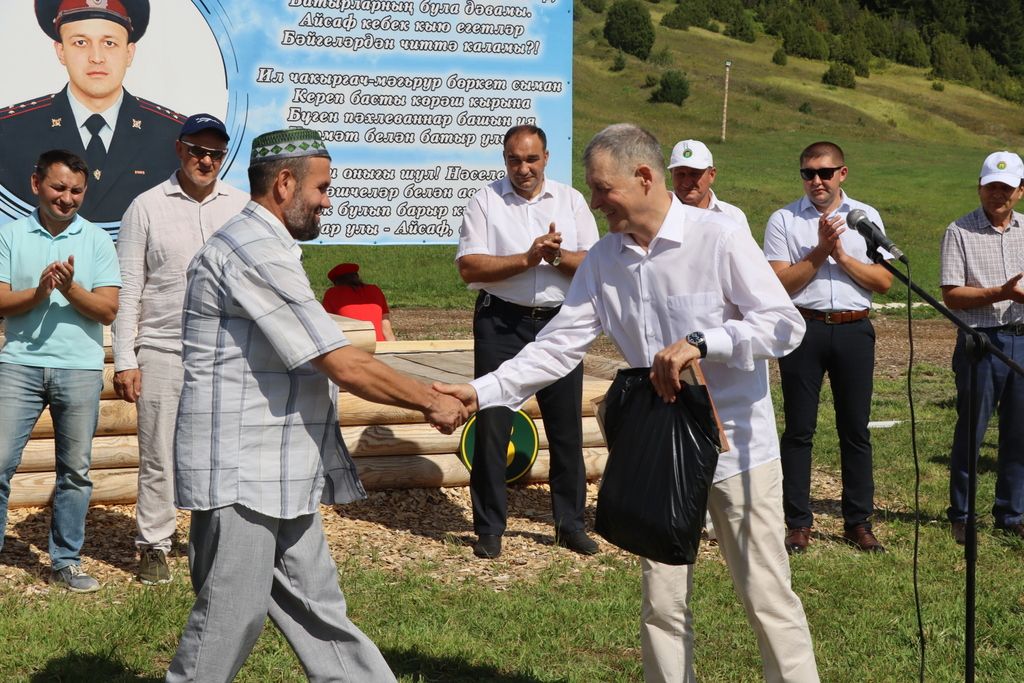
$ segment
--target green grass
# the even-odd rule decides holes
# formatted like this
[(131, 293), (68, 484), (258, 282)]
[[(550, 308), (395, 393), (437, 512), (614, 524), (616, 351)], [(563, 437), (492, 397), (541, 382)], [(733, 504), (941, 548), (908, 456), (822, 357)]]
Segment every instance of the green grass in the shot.
[[(641, 675), (638, 634), (639, 572), (636, 561), (597, 556), (581, 571), (575, 563), (556, 563), (528, 582), (515, 582), (500, 591), (472, 579), (455, 585), (429, 577), (435, 567), (426, 565), (397, 572), (362, 568), (357, 558), (339, 567), (352, 618), (380, 647), (402, 681), (581, 681), (637, 681)], [(877, 380), (872, 418), (905, 420), (895, 428), (875, 430), (876, 530), (890, 552), (878, 557), (857, 553), (830, 534), (839, 530), (838, 499), (813, 490), (820, 538), (791, 562), (794, 587), (805, 603), (823, 681), (915, 681), (918, 657), (912, 588), (913, 512), (913, 466), (904, 379)], [(187, 580), (181, 575), (169, 586), (110, 585), (98, 594), (74, 596), (58, 592), (24, 594), (26, 586), (5, 585), (0, 594), (0, 681), (158, 681), (170, 660), (192, 600)], [(954, 422), (952, 374), (947, 368), (924, 364), (914, 371), (919, 454), (922, 471), (921, 592), (928, 648), (926, 681), (950, 681), (962, 679), (964, 550), (952, 542), (945, 521), (948, 452)], [(1024, 611), (1024, 544), (1009, 541), (991, 529), (996, 431), (992, 425), (980, 464), (977, 665), (985, 681), (1024, 681), (1020, 626)], [(726, 567), (713, 556), (697, 563), (693, 603), (699, 674), (707, 681), (758, 681), (760, 668), (756, 644), (732, 588)], [(238, 680), (243, 681), (303, 681), (301, 669), (281, 635), (269, 624)], [(830, 393), (824, 394), (814, 452), (816, 466), (836, 479), (839, 467)]]
[[(819, 84), (826, 65), (792, 57), (784, 68), (769, 62), (777, 43), (763, 35), (752, 46), (698, 29), (680, 32), (657, 27), (656, 51), (667, 46), (674, 67), (688, 71), (692, 94), (683, 107), (647, 104), (643, 81), (663, 69), (631, 58), (624, 72), (609, 72), (614, 52), (592, 33), (602, 20), (585, 9), (574, 36), (574, 185), (586, 194), (578, 158), (590, 136), (609, 123), (633, 120), (652, 130), (668, 149), (678, 138), (695, 137), (711, 143), (719, 170), (717, 193), (746, 210), (758, 239), (769, 213), (799, 196), (797, 152), (814, 139), (834, 139), (846, 149), (851, 170), (849, 194), (877, 206), (896, 242), (911, 256), (916, 280), (936, 292), (939, 240), (946, 223), (976, 206), (975, 177), (987, 151), (1024, 148), (1024, 123), (1018, 107), (955, 84), (933, 92), (923, 70), (893, 65), (858, 81), (856, 91), (834, 90)], [(402, 681), (637, 681), (641, 676), (638, 638), (639, 572), (635, 562), (596, 558), (591, 572), (557, 565), (530, 582), (495, 591), (471, 580), (457, 587), (431, 580), (422, 569), (392, 573), (341, 566), (351, 617), (378, 643)], [(890, 551), (882, 557), (863, 556), (830, 539), (817, 539), (807, 554), (792, 560), (793, 582), (807, 610), (823, 681), (904, 681), (917, 679), (916, 628), (912, 598), (913, 472), (909, 424), (874, 432), (878, 532)], [(0, 681), (161, 681), (193, 599), (185, 579), (165, 587), (109, 586), (95, 595), (25, 592), (30, 586), (5, 584), (0, 592)], [(926, 681), (962, 680), (964, 552), (950, 540), (945, 522), (948, 452), (955, 416), (949, 400), (955, 394), (948, 368), (923, 365), (914, 372), (922, 478), (921, 587), (928, 651)], [(1024, 651), (1019, 634), (1024, 615), (1024, 547), (991, 531), (995, 433), (993, 424), (981, 459), (978, 510), (982, 513), (978, 573), (977, 669), (983, 681), (1024, 681)], [(327, 285), (325, 272), (338, 261), (360, 261), (365, 279), (382, 286), (394, 306), (466, 307), (472, 299), (454, 270), (454, 247), (336, 247), (306, 247), (304, 261), (318, 295)], [(723, 564), (710, 559), (697, 564), (694, 602), (698, 673), (707, 681), (759, 681), (759, 654)], [(278, 631), (268, 626), (238, 680), (243, 681), (303, 681), (302, 671)], [(815, 450), (815, 464), (838, 477), (839, 465), (830, 397), (824, 393)], [(903, 381), (877, 381), (873, 419), (907, 419), (907, 403)], [(732, 59), (727, 143), (720, 144), (723, 60)], [(838, 500), (818, 499), (822, 528)], [(650, 5), (657, 22), (671, 4)], [(895, 286), (890, 300), (904, 297)], [(807, 101), (811, 114), (797, 111)]]

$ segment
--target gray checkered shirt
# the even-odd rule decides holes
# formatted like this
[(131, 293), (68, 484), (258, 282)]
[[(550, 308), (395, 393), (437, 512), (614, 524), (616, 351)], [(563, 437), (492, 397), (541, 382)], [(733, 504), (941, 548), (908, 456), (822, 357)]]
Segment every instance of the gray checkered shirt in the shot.
[[(981, 207), (949, 224), (942, 240), (940, 280), (941, 286), (966, 286), (984, 288), (1000, 286), (1016, 274), (1024, 271), (1024, 214), (1015, 211), (1007, 228), (1002, 233), (994, 228)], [(994, 304), (954, 311), (970, 327), (993, 327), (1024, 322), (1024, 305), (1002, 300)]]
[(337, 416), (337, 387), (311, 365), (310, 360), (349, 343), (315, 298), (300, 261), (301, 249), (282, 224), (264, 208), (251, 201), (244, 210), (211, 237), (190, 263), (183, 315), (183, 358), (185, 378), (178, 411), (175, 444), (176, 505), (187, 510), (206, 510), (237, 504), (274, 518), (291, 518), (315, 512), (319, 503), (346, 503), (366, 496), (341, 436)]

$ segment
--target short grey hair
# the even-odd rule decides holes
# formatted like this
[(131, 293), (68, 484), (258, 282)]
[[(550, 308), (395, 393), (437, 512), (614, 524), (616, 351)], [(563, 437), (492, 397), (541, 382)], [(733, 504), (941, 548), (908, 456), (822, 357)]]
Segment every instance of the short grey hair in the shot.
[(599, 132), (588, 144), (582, 158), (586, 167), (590, 165), (594, 153), (605, 151), (623, 172), (631, 172), (640, 165), (648, 165), (656, 175), (664, 177), (664, 158), (660, 144), (653, 134), (637, 125), (626, 123), (612, 124)]

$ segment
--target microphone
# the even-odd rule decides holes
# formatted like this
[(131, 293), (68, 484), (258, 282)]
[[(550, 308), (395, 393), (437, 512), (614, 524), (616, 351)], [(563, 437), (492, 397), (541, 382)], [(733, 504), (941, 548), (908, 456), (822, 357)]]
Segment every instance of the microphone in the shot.
[(846, 220), (847, 224), (853, 227), (866, 241), (869, 247), (873, 246), (886, 250), (894, 257), (905, 264), (909, 265), (907, 258), (901, 250), (885, 235), (883, 231), (870, 220), (865, 211), (857, 208), (848, 213)]

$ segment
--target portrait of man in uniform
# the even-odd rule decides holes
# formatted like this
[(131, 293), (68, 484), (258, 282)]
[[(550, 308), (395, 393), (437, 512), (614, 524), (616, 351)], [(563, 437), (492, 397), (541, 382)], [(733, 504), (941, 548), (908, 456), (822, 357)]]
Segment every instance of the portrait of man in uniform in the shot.
[(32, 206), (35, 202), (27, 179), (40, 150), (55, 148), (68, 149), (85, 159), (90, 171), (88, 194), (79, 213), (96, 223), (119, 222), (129, 203), (141, 193), (165, 180), (178, 165), (173, 143), (185, 118), (166, 108), (133, 95), (123, 88), (123, 80), (135, 54), (136, 44), (149, 27), (150, 0), (35, 0), (35, 15), (41, 29), (52, 39), (57, 59), (67, 69), (68, 83), (58, 92), (0, 108), (0, 183), (7, 191)]

